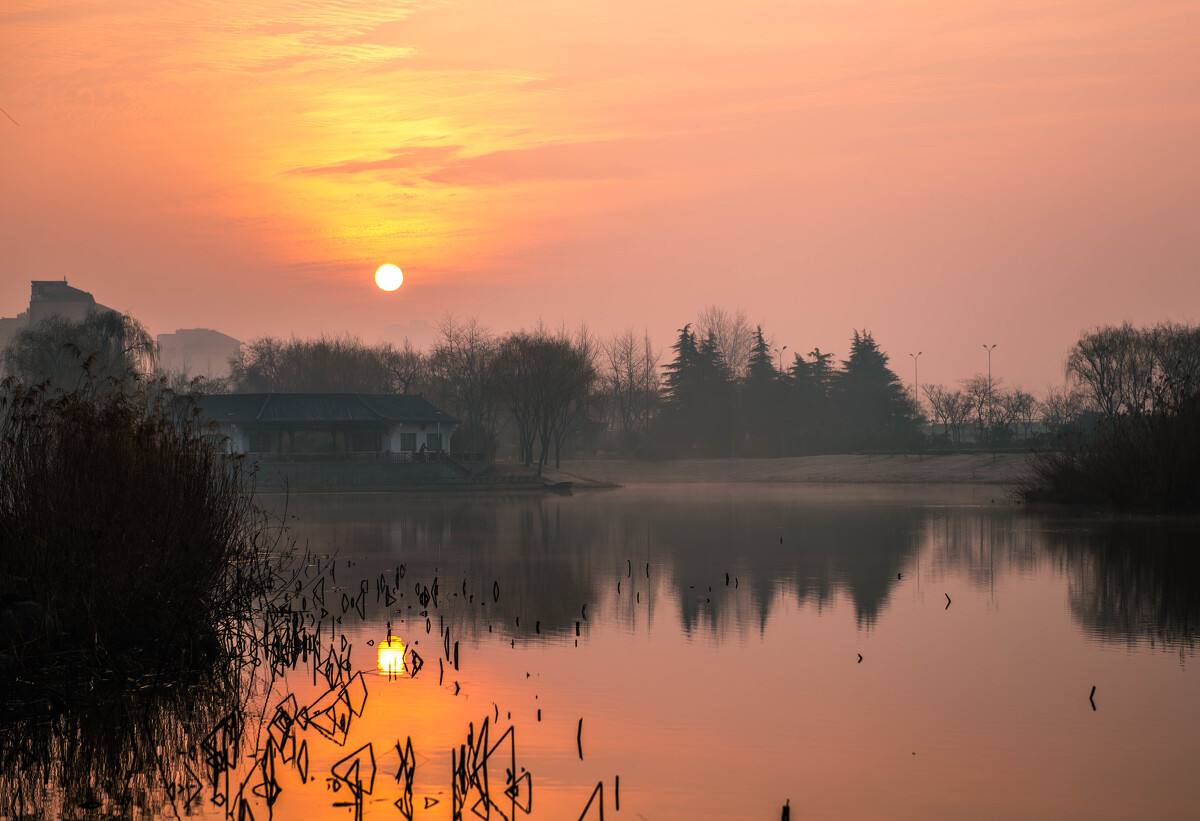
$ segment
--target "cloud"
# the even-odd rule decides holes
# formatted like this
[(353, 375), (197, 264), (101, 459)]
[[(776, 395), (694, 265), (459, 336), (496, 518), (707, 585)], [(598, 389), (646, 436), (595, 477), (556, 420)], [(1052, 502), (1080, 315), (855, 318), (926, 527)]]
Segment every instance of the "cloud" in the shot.
[(464, 157), (462, 146), (412, 146), (392, 149), (389, 155), (378, 159), (351, 160), (328, 165), (294, 169), (291, 173), (303, 175), (350, 175), (382, 171), (409, 171), (430, 182), (453, 185), (482, 186), (534, 181), (567, 180), (603, 180), (636, 176), (638, 172), (629, 162), (630, 148), (623, 140), (604, 140), (554, 143), (492, 152)]
[(351, 175), (376, 171), (425, 169), (451, 161), (461, 149), (460, 145), (448, 146), (408, 146), (392, 149), (388, 156), (372, 160), (350, 160), (329, 165), (306, 167), (293, 169), (290, 173), (300, 175), (311, 176), (328, 175), (332, 176)]

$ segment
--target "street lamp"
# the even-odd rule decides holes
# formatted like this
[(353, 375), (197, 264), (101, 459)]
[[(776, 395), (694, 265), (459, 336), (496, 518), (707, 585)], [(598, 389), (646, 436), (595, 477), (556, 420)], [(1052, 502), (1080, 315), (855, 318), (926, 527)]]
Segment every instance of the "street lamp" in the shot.
[(989, 427), (988, 434), (988, 439), (991, 440), (991, 432), (990, 428), (992, 424), (994, 416), (994, 389), (992, 379), (992, 353), (998, 344), (983, 344), (982, 346), (987, 352), (988, 365), (987, 388), (987, 404), (988, 412), (987, 423)]
[(918, 371), (918, 361), (923, 352), (919, 351), (914, 354), (910, 352), (908, 355), (913, 359), (914, 367), (914, 398), (919, 409), (920, 406), (919, 382)]
[(779, 365), (778, 369), (781, 374), (783, 373), (782, 358), (783, 352), (787, 350), (789, 346), (785, 345), (780, 348), (774, 349), (778, 355)]
[(989, 401), (992, 393), (992, 352), (997, 346), (997, 344), (985, 344), (981, 346), (987, 351), (988, 365), (988, 385)]

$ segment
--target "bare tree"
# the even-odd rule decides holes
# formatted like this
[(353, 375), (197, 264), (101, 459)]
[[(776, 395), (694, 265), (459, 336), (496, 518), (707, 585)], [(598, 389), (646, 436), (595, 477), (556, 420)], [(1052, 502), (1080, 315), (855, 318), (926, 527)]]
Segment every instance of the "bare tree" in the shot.
[(754, 329), (742, 308), (737, 308), (732, 311), (715, 305), (710, 305), (701, 311), (696, 323), (696, 335), (698, 339), (705, 339), (711, 333), (716, 342), (717, 349), (735, 378), (743, 377), (748, 367), (750, 353), (754, 340)]
[(429, 364), (427, 358), (419, 351), (412, 347), (410, 341), (406, 338), (402, 346), (397, 348), (389, 343), (380, 347), (380, 355), (393, 380), (396, 392), (407, 394), (418, 392), (428, 381)]
[(1068, 355), (1067, 366), (1068, 377), (1085, 387), (1101, 414), (1110, 419), (1121, 413), (1135, 410), (1139, 404), (1131, 392), (1131, 384), (1137, 381), (1134, 347), (1137, 331), (1127, 323), (1123, 326), (1102, 328), (1085, 334), (1081, 337)]
[(1000, 394), (998, 403), (1001, 408), (1002, 414), (1001, 424), (1010, 427), (1021, 426), (1026, 440), (1030, 437), (1036, 414), (1037, 403), (1033, 395), (1019, 388)]
[(576, 422), (587, 410), (596, 376), (595, 363), (596, 346), (585, 328), (573, 339), (564, 334), (553, 336), (539, 329), (533, 332), (512, 333), (501, 342), (496, 371), (498, 386), (516, 426), (521, 460), (528, 465), (533, 464), (535, 445), (539, 451), (536, 460), (539, 473), (554, 452), (558, 465), (563, 444)]
[(1047, 390), (1045, 398), (1037, 406), (1042, 421), (1051, 432), (1058, 434), (1075, 424), (1086, 409), (1087, 403), (1086, 395), (1079, 389), (1053, 387)]
[(246, 343), (231, 364), (231, 382), (235, 390), (242, 392), (284, 392), (291, 391), (387, 393), (393, 391), (393, 378), (380, 347), (368, 345), (355, 337), (345, 336), (306, 340), (292, 339), (286, 341), (271, 337), (263, 337)]
[(535, 357), (535, 337), (525, 332), (518, 332), (507, 335), (499, 344), (495, 372), (497, 389), (513, 420), (517, 434), (519, 459), (526, 465), (533, 464), (533, 449), (537, 433), (539, 398), (538, 387), (539, 365)]
[(555, 466), (560, 468), (562, 447), (568, 436), (575, 432), (580, 421), (586, 418), (594, 398), (594, 389), (597, 378), (596, 364), (599, 353), (599, 345), (586, 326), (581, 326), (573, 338), (562, 332), (558, 337), (558, 342), (565, 345), (564, 354), (557, 359), (556, 378), (546, 407), (547, 423), (545, 427), (546, 436), (543, 440), (541, 465), (546, 463), (549, 445), (553, 445)]
[(1200, 328), (1170, 323), (1163, 323), (1145, 332), (1146, 342), (1154, 362), (1155, 375), (1152, 381), (1152, 401), (1155, 408), (1170, 413), (1178, 412), (1200, 392)]
[(952, 393), (942, 386), (934, 384), (926, 384), (922, 389), (929, 404), (934, 423), (942, 425), (944, 436), (950, 437)]
[(925, 385), (923, 389), (937, 423), (942, 424), (944, 431), (956, 444), (961, 442), (962, 426), (969, 420), (974, 408), (973, 400), (962, 390), (951, 391), (939, 385)]
[(970, 404), (971, 412), (975, 422), (977, 431), (977, 439), (981, 441), (986, 438), (997, 423), (998, 417), (997, 388), (1001, 381), (994, 379), (990, 380), (986, 375), (977, 374), (963, 382), (963, 391)]
[(1067, 361), (1068, 378), (1083, 388), (1104, 418), (1112, 420), (1120, 416), (1138, 417), (1161, 412), (1170, 413), (1180, 408), (1200, 391), (1200, 328), (1169, 323), (1164, 323), (1149, 329), (1139, 329), (1126, 324), (1100, 328), (1084, 333), (1072, 349)]
[(659, 396), (659, 354), (654, 350), (647, 332), (639, 341), (631, 330), (611, 337), (603, 346), (604, 371), (602, 377), (604, 395), (610, 415), (621, 435), (622, 444), (627, 445), (638, 435), (648, 431)]
[(495, 381), (498, 346), (491, 333), (474, 319), (463, 322), (447, 315), (439, 325), (440, 338), (428, 356), (428, 370), (431, 390), (436, 401), (461, 421), (455, 435), (458, 451), (491, 455), (495, 450), (500, 406)]

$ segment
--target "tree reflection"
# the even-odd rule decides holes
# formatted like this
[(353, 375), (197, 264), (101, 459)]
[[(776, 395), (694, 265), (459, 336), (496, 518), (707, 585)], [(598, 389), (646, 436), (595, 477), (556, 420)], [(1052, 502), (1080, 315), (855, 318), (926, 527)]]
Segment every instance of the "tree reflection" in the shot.
[(1183, 651), (1194, 651), (1200, 620), (1200, 553), (1196, 551), (1198, 528), (1193, 524), (1177, 522), (1120, 521), (1053, 531), (1047, 535), (1046, 550), (1062, 565), (1069, 578), (1069, 602), (1071, 613), (1090, 634), (1108, 641), (1131, 643), (1143, 642)]
[[(706, 630), (719, 639), (744, 626), (764, 630), (781, 595), (821, 610), (845, 596), (860, 626), (869, 629), (883, 616), (900, 578), (918, 573), (960, 575), (979, 588), (994, 587), (998, 578), (1053, 569), (1068, 575), (1071, 613), (1086, 631), (1106, 639), (1192, 646), (1200, 613), (1195, 587), (1200, 561), (1188, 549), (1195, 528), (1177, 523), (1107, 522), (1009, 507), (925, 506), (903, 498), (864, 498), (697, 490), (585, 495), (570, 497), (312, 496), (291, 502), (311, 543), (388, 567), (401, 560), (420, 578), (440, 577), (443, 588), (463, 598), (457, 618), (468, 631), (574, 636), (575, 623), (604, 602), (624, 624), (649, 617), (665, 603), (676, 609), (685, 632)], [(498, 602), (491, 598), (493, 581), (501, 592)]]

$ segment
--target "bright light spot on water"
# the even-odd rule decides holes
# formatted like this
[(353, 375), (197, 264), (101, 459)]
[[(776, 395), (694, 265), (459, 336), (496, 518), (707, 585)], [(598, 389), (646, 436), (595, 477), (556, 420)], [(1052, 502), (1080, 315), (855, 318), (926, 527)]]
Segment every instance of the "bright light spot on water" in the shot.
[(396, 637), (389, 636), (386, 640), (378, 645), (377, 652), (377, 665), (380, 672), (393, 677), (404, 675), (405, 671), (404, 655), (406, 647), (402, 641)]

